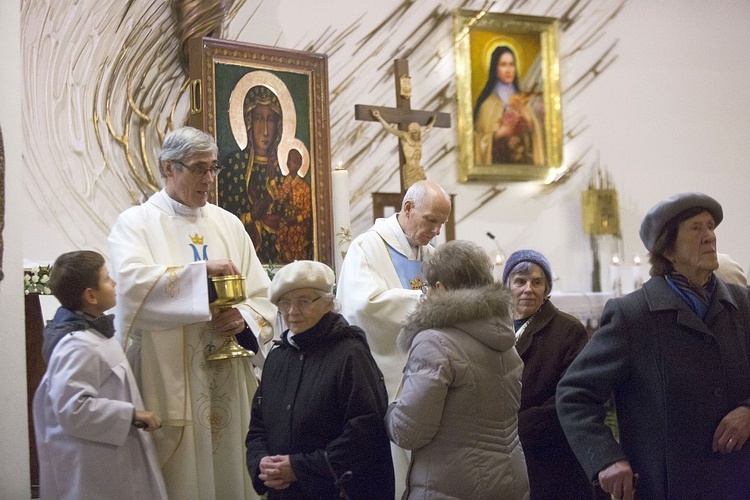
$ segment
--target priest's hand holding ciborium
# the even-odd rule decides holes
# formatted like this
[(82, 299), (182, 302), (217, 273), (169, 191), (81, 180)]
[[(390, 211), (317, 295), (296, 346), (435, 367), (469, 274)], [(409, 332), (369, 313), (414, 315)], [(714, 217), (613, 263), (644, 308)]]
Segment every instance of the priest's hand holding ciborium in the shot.
[(253, 356), (255, 353), (240, 346), (236, 339), (236, 333), (242, 332), (245, 327), (245, 323), (238, 311), (229, 311), (236, 305), (246, 301), (245, 278), (239, 274), (214, 276), (210, 278), (212, 285), (216, 292), (216, 298), (209, 303), (215, 315), (214, 326), (217, 332), (225, 336), (225, 342), (207, 357), (208, 361), (221, 360)]

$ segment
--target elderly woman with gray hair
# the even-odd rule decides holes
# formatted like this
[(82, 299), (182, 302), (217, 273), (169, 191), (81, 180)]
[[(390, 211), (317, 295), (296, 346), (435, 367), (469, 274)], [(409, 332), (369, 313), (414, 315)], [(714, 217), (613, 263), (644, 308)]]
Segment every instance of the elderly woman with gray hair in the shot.
[(521, 499), (529, 496), (527, 472), (517, 429), (517, 414), (520, 402), (522, 362), (516, 351), (508, 295), (499, 284), (493, 283), (493, 263), (485, 251), (475, 244), (467, 241), (451, 241), (439, 247), (424, 264), (426, 297), (404, 323), (397, 340), (399, 348), (409, 353), (400, 390), (385, 417), (390, 439), (399, 446), (413, 451), (405, 498), (426, 498)]
[[(750, 447), (746, 442), (750, 433), (750, 299), (747, 288), (724, 283), (713, 275), (718, 266), (715, 229), (723, 219), (722, 205), (703, 193), (681, 193), (659, 203), (649, 210), (640, 227), (640, 237), (650, 253), (651, 279), (637, 291), (606, 303), (599, 329), (564, 375), (557, 388), (557, 405), (560, 419), (569, 441), (590, 478), (598, 480), (603, 489), (615, 498), (681, 499), (686, 498), (725, 499), (750, 499)], [(604, 422), (604, 404), (613, 394), (621, 441), (617, 442)]]
[(582, 500), (595, 497), (593, 487), (569, 445), (558, 419), (555, 402), (555, 388), (568, 367), (588, 341), (589, 336), (584, 326), (574, 317), (559, 310), (549, 299), (552, 286), (551, 266), (545, 256), (535, 250), (523, 249), (511, 254), (504, 267), (503, 284), (510, 291), (517, 342), (516, 348), (524, 363), (519, 421), (519, 434), (525, 455), (529, 478), (531, 499)]
[(275, 275), (268, 292), (269, 298), (279, 309), (288, 328), (269, 354), (264, 366), (263, 377), (252, 403), (252, 416), (246, 440), (248, 469), (256, 491), (270, 499), (301, 498), (329, 499), (344, 498), (392, 499), (394, 495), (394, 478), (390, 447), (383, 420), (387, 404), (387, 395), (382, 375), (372, 357), (363, 330), (350, 324), (334, 310), (334, 273), (326, 264), (310, 261), (296, 261), (283, 267)]

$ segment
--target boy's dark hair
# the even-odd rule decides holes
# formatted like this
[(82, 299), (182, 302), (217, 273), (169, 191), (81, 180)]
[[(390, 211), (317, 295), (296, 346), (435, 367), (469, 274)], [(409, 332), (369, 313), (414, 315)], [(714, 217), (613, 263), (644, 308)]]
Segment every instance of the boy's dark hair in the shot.
[(98, 289), (100, 271), (105, 262), (103, 256), (94, 251), (83, 250), (65, 253), (59, 256), (51, 267), (49, 285), (53, 294), (60, 302), (63, 307), (73, 311), (80, 310), (83, 305), (83, 293), (87, 288)]

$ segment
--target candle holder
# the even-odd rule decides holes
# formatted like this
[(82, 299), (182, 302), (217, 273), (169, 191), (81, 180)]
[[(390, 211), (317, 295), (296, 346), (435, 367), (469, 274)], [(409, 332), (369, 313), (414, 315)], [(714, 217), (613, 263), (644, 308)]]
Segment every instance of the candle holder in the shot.
[(610, 287), (614, 297), (618, 297), (622, 295), (622, 280), (620, 266), (620, 260), (618, 256), (614, 255), (611, 262), (610, 269), (610, 281), (611, 285)]
[(582, 213), (584, 234), (590, 235), (590, 244), (593, 258), (592, 281), (592, 292), (601, 292), (601, 266), (599, 258), (599, 238), (608, 235), (612, 236), (619, 240), (621, 236), (620, 229), (618, 196), (610, 175), (599, 167), (596, 173), (592, 174), (587, 191), (582, 192)]

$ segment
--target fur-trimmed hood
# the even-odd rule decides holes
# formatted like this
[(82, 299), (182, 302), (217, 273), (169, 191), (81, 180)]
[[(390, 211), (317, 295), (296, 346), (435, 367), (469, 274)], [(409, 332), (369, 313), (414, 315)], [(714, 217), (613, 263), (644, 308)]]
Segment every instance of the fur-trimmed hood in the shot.
[(482, 288), (450, 290), (444, 290), (438, 293), (431, 293), (430, 299), (420, 303), (402, 325), (397, 340), (398, 348), (407, 353), (415, 337), (424, 330), (454, 327), (467, 333), (481, 342), (498, 351), (506, 351), (515, 345), (515, 335), (511, 313), (510, 296), (499, 282)]

